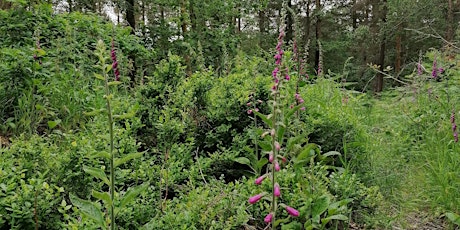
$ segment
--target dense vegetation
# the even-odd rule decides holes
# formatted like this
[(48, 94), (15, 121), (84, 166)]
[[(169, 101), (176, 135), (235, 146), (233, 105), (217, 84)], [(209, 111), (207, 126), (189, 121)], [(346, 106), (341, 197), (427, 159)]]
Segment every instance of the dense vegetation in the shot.
[[(460, 1), (304, 1), (144, 1), (109, 2), (99, 1), (37, 2), (0, 0), (0, 120), (0, 229), (264, 229), (268, 227), (275, 229), (458, 229), (460, 225), (460, 159), (457, 129), (460, 71), (459, 27), (454, 22), (459, 18)], [(106, 19), (118, 15), (117, 24)]]

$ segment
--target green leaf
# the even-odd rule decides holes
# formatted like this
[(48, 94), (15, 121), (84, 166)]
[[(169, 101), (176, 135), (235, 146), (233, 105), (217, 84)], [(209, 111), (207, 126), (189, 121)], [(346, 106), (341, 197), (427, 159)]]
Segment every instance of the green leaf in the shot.
[(457, 215), (459, 214), (448, 212), (450, 213), (446, 213), (445, 216), (453, 223), (459, 226), (460, 226), (460, 215)]
[(59, 118), (58, 120), (52, 121), (48, 121), (47, 124), (48, 122), (48, 127), (51, 129), (55, 128), (55, 127), (61, 123), (61, 121)]
[(107, 64), (105, 68), (106, 69), (106, 73), (108, 73), (112, 68), (112, 64)]
[(271, 143), (266, 141), (260, 141), (258, 142), (259, 146), (263, 149), (261, 150), (267, 151), (271, 151), (272, 149)]
[(289, 219), (287, 218), (283, 219), (277, 219), (275, 222), (273, 227), (274, 227), (275, 230), (276, 228), (276, 227), (280, 225), (281, 223), (285, 223), (289, 221)]
[(107, 209), (109, 209), (112, 204), (112, 200), (109, 193), (107, 192), (100, 192), (93, 190), (92, 191), (92, 196), (98, 199), (103, 201), (106, 206)]
[(108, 82), (108, 86), (119, 85), (123, 83), (119, 81), (110, 81), (112, 82)]
[(300, 109), (301, 108), (306, 106), (303, 104), (299, 104), (301, 105), (298, 105), (288, 111), (285, 115), (285, 122), (289, 121), (293, 114), (296, 114), (294, 113)]
[(82, 113), (86, 116), (94, 116), (99, 114), (105, 111), (105, 109), (97, 109), (99, 110), (94, 110), (90, 112), (84, 112)]
[(89, 158), (99, 158), (110, 159), (110, 154), (108, 152), (104, 151), (100, 152), (94, 155), (89, 156)]
[(86, 166), (83, 166), (83, 170), (87, 173), (99, 179), (100, 179), (106, 184), (110, 186), (110, 182), (105, 173), (102, 169), (95, 168)]
[(340, 214), (336, 215), (330, 216), (324, 219), (328, 219), (333, 220), (338, 220), (347, 221), (348, 219), (348, 217), (344, 215)]
[(328, 152), (324, 154), (320, 155), (323, 157), (321, 158), (326, 158), (330, 156), (341, 156), (341, 153), (340, 153), (336, 151), (332, 151)]
[(309, 145), (308, 143), (297, 157), (295, 160), (295, 164), (300, 164), (304, 162), (309, 159), (315, 155), (315, 149), (318, 149), (319, 147), (318, 145), (311, 143)]
[(121, 115), (113, 115), (113, 118), (116, 120), (121, 120), (133, 118), (136, 115), (135, 112), (130, 112), (132, 113), (125, 113)]
[(267, 117), (269, 116), (266, 116), (260, 113), (261, 112), (254, 111), (254, 115), (255, 114), (262, 119), (262, 120), (269, 128), (273, 128), (273, 124), (271, 120)]
[(288, 224), (284, 224), (281, 226), (281, 230), (301, 230), (302, 228), (302, 224), (296, 221), (293, 221)]
[(39, 57), (45, 56), (46, 54), (46, 52), (42, 49), (36, 49), (36, 51)]
[(304, 224), (304, 229), (307, 230), (312, 230), (313, 228), (313, 226), (311, 222), (311, 218), (310, 220), (307, 220)]
[(340, 214), (336, 215), (330, 216), (329, 217), (321, 219), (321, 224), (323, 228), (332, 220), (336, 220), (347, 221), (348, 219), (348, 217), (344, 215)]
[(94, 76), (98, 79), (105, 81), (105, 78), (101, 75), (97, 73), (94, 73)]
[(268, 163), (268, 159), (265, 157), (262, 158), (258, 161), (256, 165), (257, 169), (258, 170), (262, 169), (262, 167)]
[(351, 202), (354, 200), (352, 198), (348, 198), (346, 199), (340, 200), (329, 205), (328, 212), (329, 215), (335, 215), (340, 208), (345, 207)]
[(130, 153), (130, 154), (123, 156), (125, 157), (119, 158), (115, 158), (114, 167), (117, 167), (133, 159), (135, 159), (140, 157), (147, 151), (143, 151), (143, 152)]
[(328, 209), (330, 203), (330, 199), (329, 196), (323, 195), (314, 201), (312, 207), (312, 217), (315, 219), (318, 224), (319, 222), (319, 216), (323, 213)]
[(234, 161), (238, 163), (246, 165), (251, 166), (251, 163), (249, 159), (245, 157), (237, 157), (239, 158), (235, 158)]
[(74, 205), (80, 209), (88, 218), (90, 218), (95, 221), (98, 226), (104, 229), (106, 228), (106, 224), (105, 224), (103, 212), (100, 209), (100, 207), (94, 203), (86, 200), (81, 199), (72, 194), (70, 194), (70, 199), (73, 205)]
[(145, 183), (136, 187), (132, 188), (126, 192), (122, 198), (120, 199), (120, 203), (118, 207), (121, 208), (125, 207), (126, 205), (127, 204), (133, 200), (142, 192), (148, 187), (148, 183)]
[(302, 144), (308, 140), (306, 134), (302, 134), (292, 137), (290, 137), (287, 141), (286, 148), (286, 152), (291, 152), (293, 147), (297, 144)]
[(284, 124), (279, 124), (278, 126), (277, 135), (278, 141), (281, 146), (283, 144), (284, 136), (284, 135), (286, 128)]

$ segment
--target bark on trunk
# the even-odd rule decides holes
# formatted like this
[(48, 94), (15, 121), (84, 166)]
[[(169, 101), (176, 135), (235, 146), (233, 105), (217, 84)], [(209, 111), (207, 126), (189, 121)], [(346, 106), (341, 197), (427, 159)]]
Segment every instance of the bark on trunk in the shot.
[(259, 35), (259, 45), (262, 49), (263, 48), (266, 46), (266, 41), (264, 38), (266, 34), (266, 20), (265, 11), (263, 10), (259, 10), (258, 14), (259, 18), (258, 17)]
[[(180, 10), (181, 16), (181, 28), (182, 36), (185, 41), (188, 33), (187, 28), (187, 25), (188, 27), (186, 19), (187, 17), (186, 5), (186, 0), (181, 0), (181, 6)], [(188, 49), (187, 51), (186, 49), (184, 56), (184, 59), (186, 63), (186, 72), (187, 76), (191, 76), (192, 75), (191, 60)]]
[(305, 29), (304, 37), (304, 41), (307, 42), (309, 40), (310, 34), (311, 21), (310, 12), (310, 0), (307, 0), (306, 11)]
[[(380, 36), (382, 36), (380, 40), (380, 47), (379, 58), (377, 63), (380, 67), (379, 68), (380, 73), (377, 73), (376, 79), (376, 83), (375, 92), (381, 92), (383, 91), (384, 83), (384, 78), (383, 73), (385, 62), (385, 46), (386, 40), (385, 33), (384, 33)], [(386, 15), (387, 11), (386, 0), (384, 0), (383, 3), (383, 7), (380, 12), (377, 13), (380, 15), (383, 26), (386, 22)], [(383, 29), (381, 25), (380, 28), (381, 32), (383, 30), (384, 32), (384, 27)]]
[(357, 12), (356, 14), (357, 5), (356, 7), (357, 1), (355, 0), (353, 0), (353, 4), (351, 9), (352, 21), (352, 25), (353, 31), (357, 29)]
[(398, 27), (398, 31), (396, 34), (396, 55), (395, 68), (395, 72), (398, 73), (400, 72), (402, 63), (402, 28), (401, 23)]
[[(294, 15), (291, 14), (291, 11), (289, 11), (287, 12), (286, 27), (286, 41), (287, 43), (293, 39), (293, 19)], [(288, 0), (287, 6), (292, 9), (292, 4), (291, 0)]]
[(315, 67), (317, 71), (322, 67), (319, 66), (320, 62), (320, 49), (321, 31), (321, 21), (320, 14), (321, 6), (321, 2), (320, 0), (316, 0), (316, 28), (315, 26), (316, 43), (315, 62)]
[[(135, 18), (134, 7), (135, 1), (133, 0), (127, 0), (126, 17), (126, 19), (128, 23), (131, 28), (131, 34), (135, 35), (136, 23)], [(135, 53), (131, 52), (129, 53), (128, 54), (128, 59), (130, 59), (131, 60), (133, 64), (133, 68), (129, 71), (130, 84), (133, 89), (135, 85), (136, 66)]]
[(454, 17), (453, 0), (448, 0), (448, 5), (447, 24), (446, 39), (448, 42), (452, 42), (454, 38), (454, 28), (453, 30), (454, 24)]

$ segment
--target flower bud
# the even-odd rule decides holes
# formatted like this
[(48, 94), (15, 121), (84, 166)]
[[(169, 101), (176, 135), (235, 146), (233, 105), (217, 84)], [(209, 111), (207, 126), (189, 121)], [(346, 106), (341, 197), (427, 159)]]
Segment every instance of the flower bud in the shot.
[(275, 142), (275, 147), (276, 151), (280, 151), (281, 147), (279, 143), (277, 142)]
[(281, 193), (280, 192), (280, 188), (278, 183), (275, 183), (274, 190), (274, 194), (276, 197), (280, 197)]
[(291, 207), (287, 206), (286, 205), (286, 210), (291, 216), (298, 217), (300, 213), (295, 209)]
[(264, 222), (268, 223), (272, 223), (271, 222), (273, 218), (273, 214), (271, 213), (270, 213), (264, 218)]
[(266, 177), (264, 174), (263, 176), (261, 176), (255, 180), (255, 184), (260, 185)]
[(254, 204), (258, 202), (263, 196), (263, 194), (258, 194), (254, 196), (249, 198), (248, 202), (252, 204)]
[(274, 167), (275, 167), (275, 171), (278, 171), (276, 172), (280, 171), (280, 166), (278, 162), (276, 161), (275, 160)]

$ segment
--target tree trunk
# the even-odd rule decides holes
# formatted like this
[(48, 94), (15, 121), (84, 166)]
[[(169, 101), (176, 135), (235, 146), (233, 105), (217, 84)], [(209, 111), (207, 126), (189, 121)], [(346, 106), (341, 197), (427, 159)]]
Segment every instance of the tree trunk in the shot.
[[(187, 26), (187, 20), (186, 22), (187, 15), (186, 4), (187, 6), (186, 0), (181, 0), (180, 12), (181, 16), (181, 29), (182, 35), (184, 40), (187, 40), (187, 33), (188, 35)], [(191, 76), (192, 74), (191, 58), (189, 54), (189, 50), (185, 50), (184, 59), (186, 63), (186, 72), (187, 76)]]
[[(287, 12), (286, 25), (286, 41), (287, 43), (293, 39), (293, 19), (294, 15), (292, 15), (291, 11), (289, 11)], [(291, 0), (289, 0), (287, 1), (287, 5), (291, 10), (292, 8), (292, 4)]]
[[(386, 39), (385, 34), (384, 32), (381, 36), (380, 41), (380, 47), (379, 56), (378, 60), (377, 65), (379, 65), (379, 73), (377, 73), (376, 79), (376, 83), (375, 92), (381, 92), (383, 91), (384, 81), (384, 77), (383, 73), (385, 62), (385, 47)], [(380, 15), (380, 16), (383, 26), (380, 26), (380, 31), (384, 31), (383, 25), (384, 26), (386, 22), (387, 7), (386, 5), (387, 1), (383, 0), (382, 5), (383, 3), (383, 7), (382, 10), (376, 10), (379, 11), (376, 15)]]
[(448, 42), (452, 42), (454, 38), (454, 28), (453, 30), (454, 24), (454, 17), (453, 0), (448, 0), (448, 7), (447, 20), (447, 24), (446, 39)]
[(126, 20), (127, 20), (129, 26), (132, 28), (131, 33), (132, 34), (134, 34), (136, 26), (135, 22), (134, 5), (134, 0), (127, 0), (126, 16)]
[(352, 21), (352, 25), (353, 31), (357, 29), (357, 15), (356, 10), (357, 12), (357, 5), (356, 7), (357, 1), (355, 0), (353, 0), (353, 4), (351, 10)]
[(264, 37), (266, 36), (266, 21), (265, 10), (259, 10), (258, 14), (259, 18), (258, 17), (259, 37), (259, 45), (262, 49), (263, 48), (266, 46), (266, 41)]
[(396, 55), (395, 68), (395, 72), (398, 73), (401, 71), (402, 57), (402, 24), (399, 24), (398, 26), (398, 30), (396, 34)]
[(189, 2), (189, 14), (191, 26), (191, 30), (195, 32), (196, 32), (197, 27), (196, 24), (196, 16), (194, 12), (194, 2), (195, 1), (191, 0)]
[[(134, 7), (135, 1), (133, 0), (127, 0), (126, 17), (126, 19), (128, 23), (131, 28), (131, 34), (135, 35), (136, 23), (135, 18)], [(136, 66), (135, 55), (133, 52), (129, 52), (128, 55), (128, 59), (133, 63), (133, 67), (129, 72), (130, 84), (133, 89), (135, 85)]]
[(181, 0), (180, 12), (181, 16), (181, 29), (182, 35), (184, 38), (184, 40), (187, 33), (187, 24), (186, 17), (187, 19), (186, 10), (186, 4), (185, 0)]
[(320, 0), (316, 0), (316, 28), (315, 26), (316, 43), (315, 62), (315, 68), (316, 68), (318, 72), (322, 67), (319, 66), (320, 62), (320, 48), (321, 30), (321, 20), (320, 16), (321, 4)]
[(305, 27), (305, 31), (304, 36), (305, 34), (304, 41), (307, 42), (309, 40), (310, 34), (311, 21), (310, 12), (310, 0), (307, 0), (306, 9), (306, 14)]

